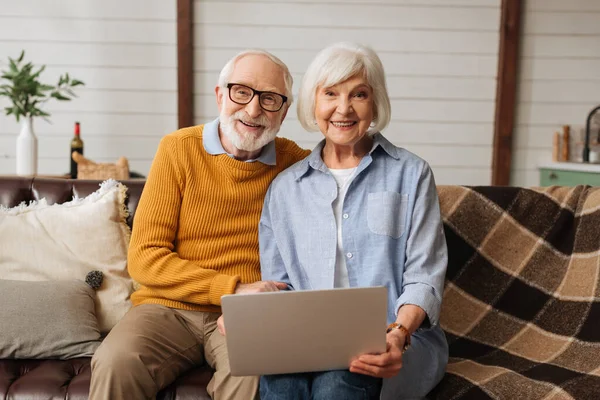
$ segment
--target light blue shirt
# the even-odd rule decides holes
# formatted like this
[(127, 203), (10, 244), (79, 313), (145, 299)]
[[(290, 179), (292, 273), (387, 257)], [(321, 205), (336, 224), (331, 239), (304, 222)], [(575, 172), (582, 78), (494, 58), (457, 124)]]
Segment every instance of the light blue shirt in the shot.
[[(426, 312), (429, 321), (437, 332), (447, 261), (447, 251), (435, 182), (431, 169), (425, 161), (404, 149), (396, 147), (378, 133), (373, 136), (374, 142), (372, 150), (360, 161), (343, 203), (342, 222), (343, 253), (345, 257), (350, 287), (385, 286), (388, 290), (387, 323), (395, 321), (398, 309), (405, 304), (417, 305)], [(262, 280), (284, 281), (295, 290), (322, 289), (333, 288), (337, 239), (336, 223), (332, 205), (338, 194), (337, 183), (320, 156), (325, 142), (322, 141), (307, 158), (295, 164), (278, 175), (267, 192), (259, 227), (259, 236)]]
[[(215, 155), (226, 154), (234, 159), (233, 155), (226, 152), (221, 143), (218, 130), (219, 122), (219, 118), (205, 124), (203, 130), (203, 145), (208, 154)], [(246, 160), (246, 162), (251, 162), (258, 161), (268, 165), (276, 165), (276, 154), (275, 141), (272, 141), (263, 147), (260, 156), (256, 159)]]

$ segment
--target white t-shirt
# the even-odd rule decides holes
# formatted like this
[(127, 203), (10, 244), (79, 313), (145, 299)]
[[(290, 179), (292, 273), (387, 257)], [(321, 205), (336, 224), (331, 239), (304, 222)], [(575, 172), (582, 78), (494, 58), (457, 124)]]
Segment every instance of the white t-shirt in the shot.
[(334, 279), (334, 288), (350, 288), (348, 276), (348, 272), (343, 249), (342, 234), (342, 218), (344, 198), (345, 198), (348, 187), (352, 180), (356, 167), (353, 168), (345, 169), (329, 169), (332, 175), (335, 179), (338, 187), (338, 195), (332, 205), (336, 222), (337, 230), (337, 244), (336, 259)]

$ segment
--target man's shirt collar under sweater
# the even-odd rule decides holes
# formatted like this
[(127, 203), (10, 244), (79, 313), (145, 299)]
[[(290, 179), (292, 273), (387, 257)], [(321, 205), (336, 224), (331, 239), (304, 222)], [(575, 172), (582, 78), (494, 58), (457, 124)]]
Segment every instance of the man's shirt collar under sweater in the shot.
[[(208, 154), (215, 155), (226, 154), (233, 159), (235, 157), (231, 154), (227, 153), (220, 140), (218, 128), (219, 124), (219, 118), (216, 119), (204, 125), (203, 132), (203, 145)], [(245, 162), (253, 162), (258, 161), (266, 165), (276, 165), (276, 153), (275, 142), (274, 140), (263, 147), (259, 157), (255, 159), (248, 160)]]

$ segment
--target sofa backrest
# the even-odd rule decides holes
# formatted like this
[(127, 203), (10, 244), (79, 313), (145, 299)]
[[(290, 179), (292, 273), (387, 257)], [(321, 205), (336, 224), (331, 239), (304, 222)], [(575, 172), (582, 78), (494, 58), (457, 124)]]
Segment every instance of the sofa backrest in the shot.
[(524, 369), (534, 363), (546, 363), (585, 374), (597, 370), (600, 357), (600, 189), (587, 186), (534, 188), (439, 186), (438, 191), (449, 253), (449, 261), (440, 323), (447, 335), (454, 357), (466, 359), (479, 358), (483, 360), (492, 354), (502, 354), (507, 364), (521, 363)]
[[(75, 195), (80, 198), (84, 197), (97, 190), (102, 181), (98, 180), (81, 180), (50, 178), (26, 177), (0, 176), (0, 205), (7, 207), (13, 207), (18, 205), (23, 202), (29, 203), (30, 201), (39, 200), (46, 197), (48, 204), (63, 203), (72, 200)], [(130, 227), (132, 226), (134, 214), (145, 183), (143, 179), (133, 179), (120, 181), (128, 188), (127, 195), (127, 205), (129, 212), (129, 216), (127, 221)]]

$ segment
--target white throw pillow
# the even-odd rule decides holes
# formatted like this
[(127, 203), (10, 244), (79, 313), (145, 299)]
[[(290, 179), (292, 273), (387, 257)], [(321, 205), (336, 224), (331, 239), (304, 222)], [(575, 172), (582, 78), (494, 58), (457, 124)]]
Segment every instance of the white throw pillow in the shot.
[(48, 205), (45, 199), (8, 209), (0, 206), (0, 279), (35, 281), (84, 279), (90, 271), (99, 270), (105, 275), (96, 297), (96, 313), (101, 332), (106, 333), (121, 319), (131, 306), (132, 281), (127, 271), (127, 253), (130, 235), (130, 229), (126, 223), (127, 211), (124, 203), (127, 187), (111, 179), (100, 184), (100, 189), (86, 197), (61, 204)]

